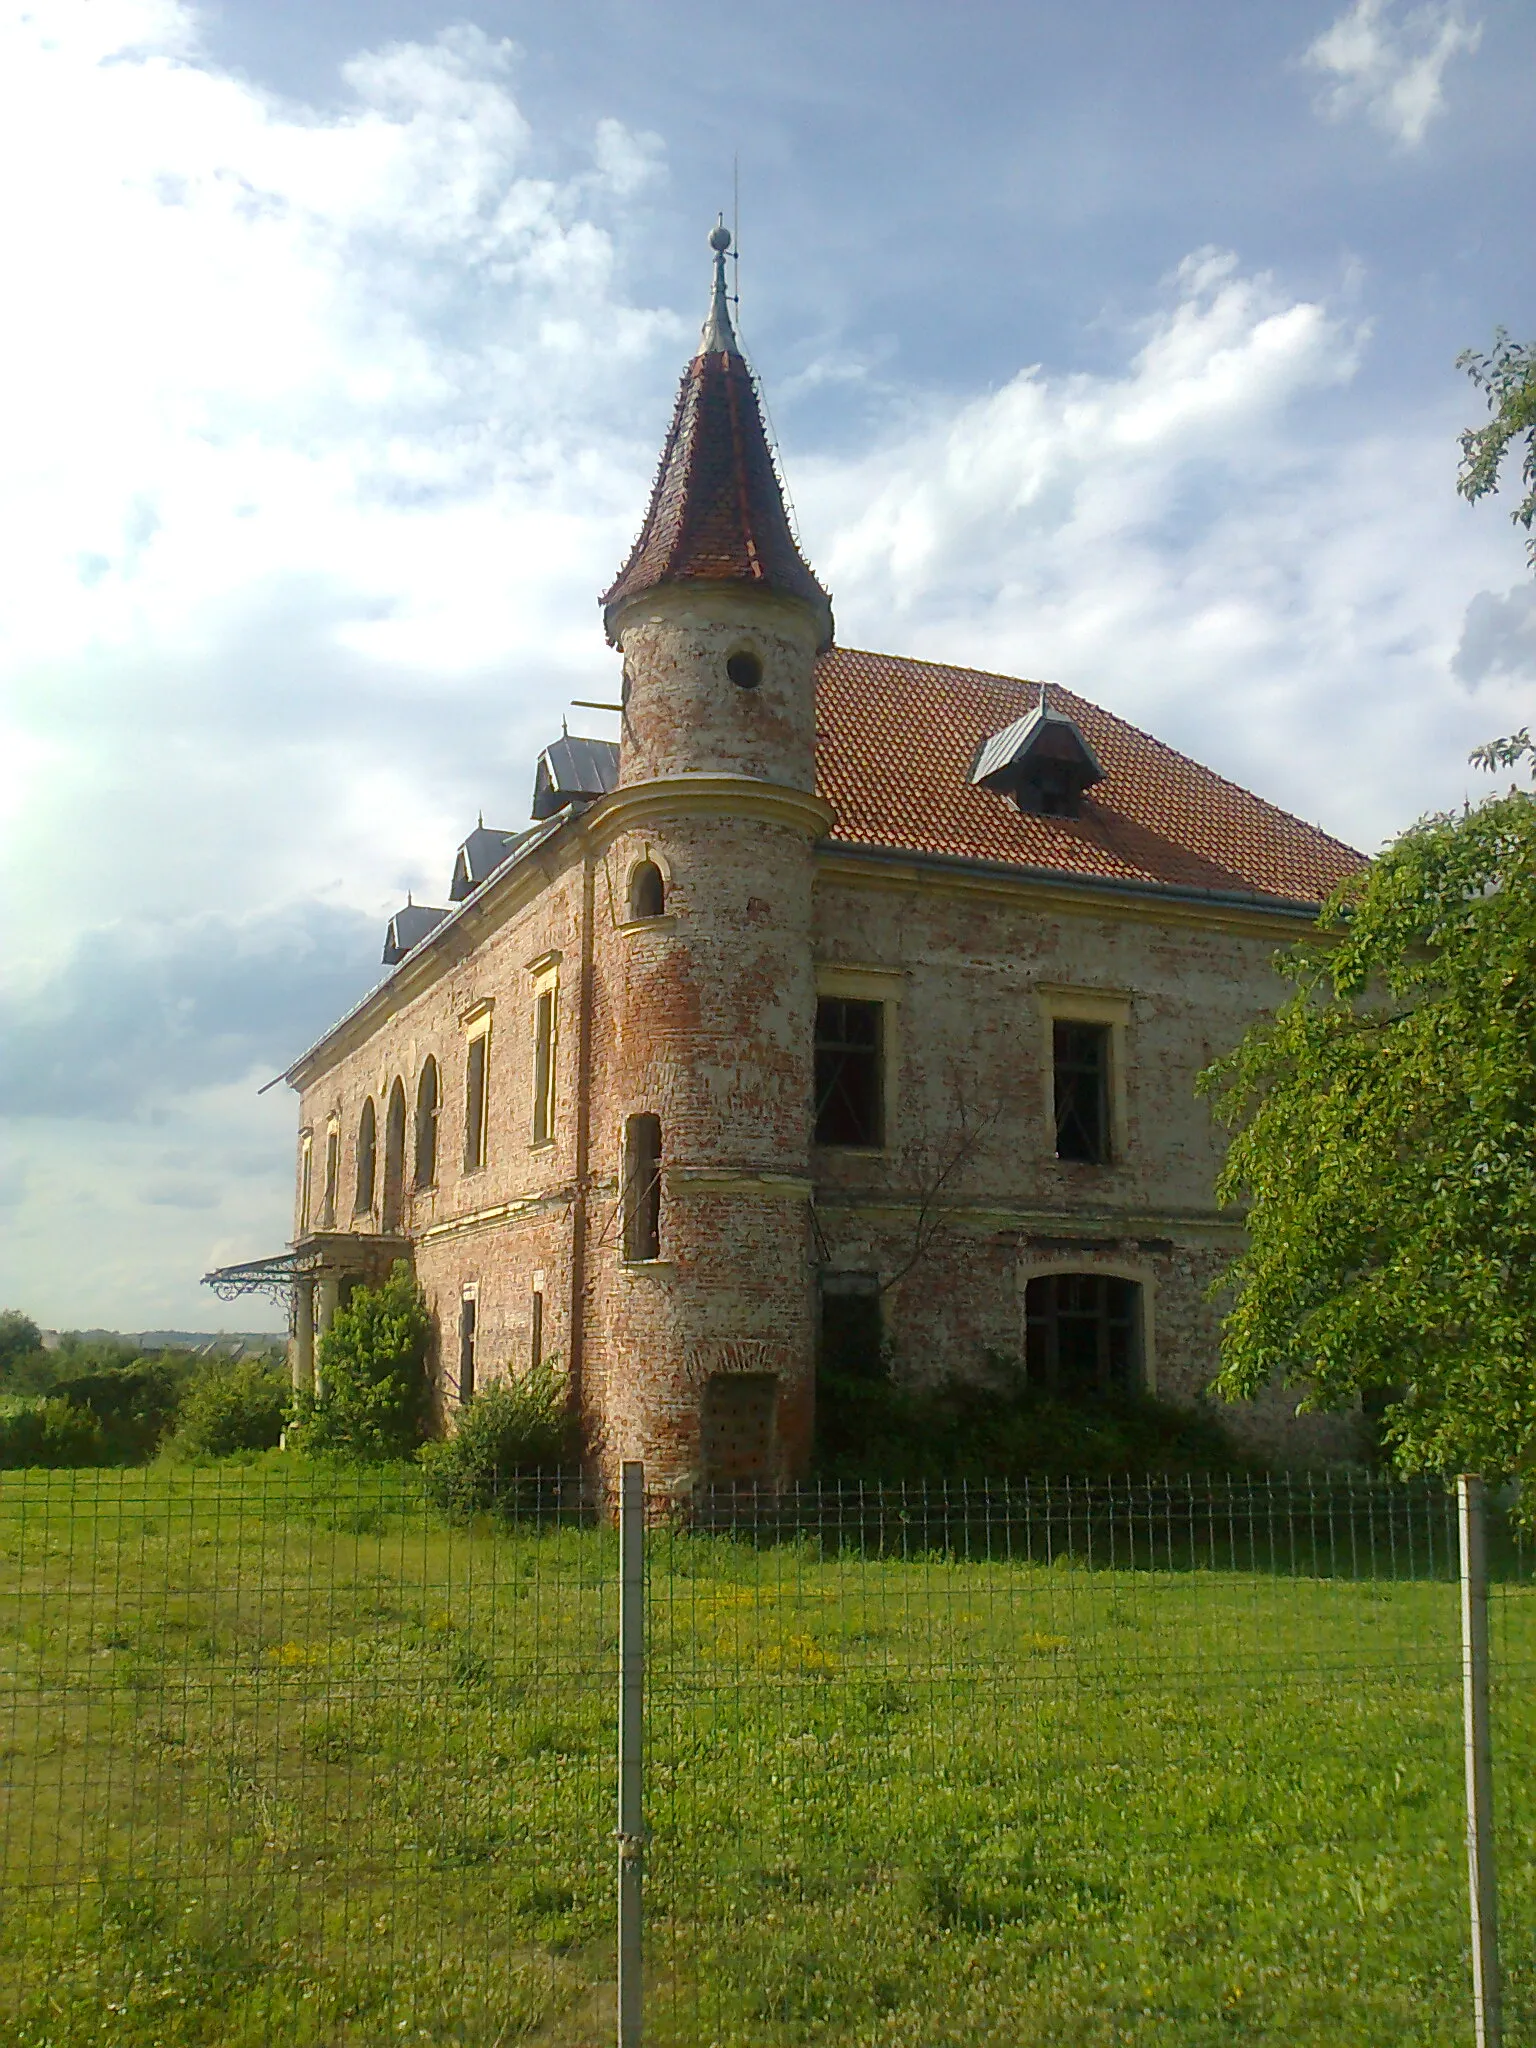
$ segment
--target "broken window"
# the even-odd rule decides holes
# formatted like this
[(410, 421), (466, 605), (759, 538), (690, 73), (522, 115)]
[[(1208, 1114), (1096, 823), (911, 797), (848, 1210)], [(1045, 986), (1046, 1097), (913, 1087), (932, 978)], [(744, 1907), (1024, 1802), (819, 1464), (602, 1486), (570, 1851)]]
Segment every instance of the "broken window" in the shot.
[(465, 1293), (461, 1300), (459, 1323), (458, 1396), (461, 1403), (466, 1403), (472, 1399), (475, 1389), (475, 1357), (477, 1314), (477, 1297), (471, 1293)]
[(372, 1209), (375, 1195), (377, 1140), (375, 1105), (371, 1096), (365, 1100), (360, 1118), (357, 1143), (356, 1180), (354, 1212), (361, 1215)]
[(539, 992), (535, 1000), (534, 1033), (534, 1092), (532, 1122), (532, 1143), (536, 1146), (551, 1143), (554, 1132), (556, 989), (552, 985)]
[(1090, 1163), (1107, 1163), (1110, 1156), (1110, 1066), (1111, 1026), (1101, 1023), (1057, 1019), (1053, 1023), (1053, 1051), (1056, 1155), (1059, 1159)]
[(631, 873), (629, 891), (629, 916), (632, 921), (662, 917), (665, 907), (665, 884), (660, 870), (653, 861), (644, 860), (637, 864)]
[(439, 1079), (437, 1063), (430, 1055), (423, 1066), (418, 1086), (416, 1112), (414, 1185), (419, 1190), (430, 1188), (436, 1182), (439, 1096)]
[(623, 1216), (624, 1257), (629, 1263), (660, 1259), (661, 1183), (661, 1120), (653, 1114), (639, 1114), (628, 1117), (625, 1128)]
[(1140, 1288), (1135, 1282), (1094, 1272), (1037, 1276), (1026, 1288), (1027, 1362), (1031, 1383), (1068, 1400), (1134, 1391), (1140, 1382)]
[(406, 1110), (403, 1081), (397, 1076), (390, 1093), (386, 1119), (382, 1228), (387, 1234), (399, 1231), (402, 1217)]
[(884, 1143), (883, 1066), (883, 1006), (878, 1002), (839, 997), (823, 997), (817, 1003), (814, 1056), (814, 1136), (818, 1145), (878, 1147)]

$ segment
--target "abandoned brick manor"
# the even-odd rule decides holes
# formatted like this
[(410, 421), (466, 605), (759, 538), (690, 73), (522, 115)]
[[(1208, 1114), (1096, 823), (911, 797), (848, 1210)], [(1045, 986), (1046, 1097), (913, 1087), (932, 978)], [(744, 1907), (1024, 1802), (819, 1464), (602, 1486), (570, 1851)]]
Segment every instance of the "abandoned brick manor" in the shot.
[[(1218, 1313), (1206, 1291), (1241, 1238), (1212, 1195), (1222, 1147), (1195, 1075), (1280, 998), (1271, 960), (1361, 856), (1061, 687), (837, 646), (831, 603), (795, 541), (725, 286), (726, 231), (716, 229), (714, 300), (680, 390), (643, 529), (602, 604), (608, 639), (623, 660), (618, 742), (561, 737), (539, 757), (527, 828), (476, 827), (458, 851), (447, 908), (409, 904), (389, 924), (386, 978), (286, 1072), (301, 1104), (294, 1242), (279, 1264), (292, 1294), (295, 1379), (313, 1381), (316, 1336), (353, 1283), (409, 1259), (432, 1308), (443, 1420), (492, 1378), (552, 1362), (567, 1377), (596, 1472), (642, 1456), (661, 1485), (785, 1479), (805, 1470), (814, 1443), (816, 1357), (825, 1330), (884, 1335), (900, 1374), (976, 1374), (999, 1351), (1064, 1392), (1140, 1386), (1177, 1401), (1198, 1401), (1217, 1364)], [(1298, 1463), (1348, 1448), (1349, 1419), (1305, 1415), (1280, 1391), (1225, 1418), (1255, 1447)]]

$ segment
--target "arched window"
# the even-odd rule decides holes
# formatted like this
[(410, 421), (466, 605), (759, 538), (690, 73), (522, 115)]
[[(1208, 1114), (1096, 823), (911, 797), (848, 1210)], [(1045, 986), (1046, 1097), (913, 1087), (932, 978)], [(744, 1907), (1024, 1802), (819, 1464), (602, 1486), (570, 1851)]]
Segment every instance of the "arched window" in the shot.
[(1039, 1275), (1029, 1281), (1026, 1289), (1027, 1363), (1031, 1382), (1067, 1400), (1088, 1400), (1108, 1394), (1133, 1392), (1142, 1382), (1140, 1287), (1133, 1281), (1106, 1274), (1087, 1272)]
[(406, 1111), (403, 1082), (397, 1077), (390, 1091), (386, 1120), (382, 1225), (386, 1233), (398, 1232), (402, 1218)]
[(663, 916), (665, 908), (665, 883), (659, 867), (649, 859), (638, 862), (631, 872), (629, 883), (629, 918), (635, 921)]
[(624, 1258), (632, 1262), (660, 1259), (661, 1183), (661, 1123), (655, 1114), (640, 1114), (629, 1117), (625, 1125)]
[(419, 1190), (433, 1186), (436, 1179), (437, 1131), (439, 1100), (439, 1081), (437, 1063), (430, 1055), (423, 1066), (418, 1086), (415, 1120), (415, 1161), (414, 1186)]
[(374, 1205), (377, 1155), (377, 1138), (375, 1105), (371, 1096), (365, 1100), (358, 1128), (354, 1214), (366, 1214)]
[(340, 1157), (340, 1125), (333, 1119), (327, 1125), (322, 1214), (322, 1228), (331, 1229), (335, 1227), (338, 1200)]

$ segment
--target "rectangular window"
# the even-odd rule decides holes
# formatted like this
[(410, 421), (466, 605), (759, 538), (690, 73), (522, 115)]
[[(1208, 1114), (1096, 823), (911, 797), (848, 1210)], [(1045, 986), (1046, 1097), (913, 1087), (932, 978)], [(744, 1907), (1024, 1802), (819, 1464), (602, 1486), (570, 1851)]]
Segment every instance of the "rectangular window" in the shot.
[(1052, 1027), (1056, 1153), (1059, 1159), (1090, 1163), (1110, 1162), (1110, 1066), (1111, 1028), (1108, 1024), (1056, 1018)]
[(661, 1127), (659, 1118), (649, 1113), (629, 1117), (625, 1129), (625, 1168), (623, 1214), (624, 1258), (631, 1263), (660, 1259), (661, 1181)]
[(531, 1296), (530, 1335), (530, 1370), (536, 1372), (542, 1367), (544, 1336), (544, 1293), (542, 1288), (535, 1287)]
[(466, 1074), (464, 1166), (466, 1172), (477, 1171), (486, 1162), (488, 1095), (488, 1030), (479, 1032), (468, 1040)]
[(815, 1143), (832, 1146), (879, 1147), (884, 1143), (883, 1005), (878, 1002), (833, 996), (817, 1000), (814, 1056), (815, 1116)]
[(554, 1093), (556, 1073), (555, 1048), (556, 1014), (556, 987), (552, 985), (538, 992), (535, 1001), (534, 1024), (534, 1086), (532, 1124), (532, 1143), (536, 1146), (551, 1143), (554, 1132)]
[(458, 1394), (461, 1403), (466, 1403), (472, 1399), (475, 1389), (475, 1351), (477, 1316), (477, 1298), (467, 1293), (461, 1300), (459, 1327)]
[(311, 1209), (312, 1165), (312, 1136), (308, 1131), (301, 1135), (300, 1150), (298, 1235), (302, 1237), (309, 1232)]

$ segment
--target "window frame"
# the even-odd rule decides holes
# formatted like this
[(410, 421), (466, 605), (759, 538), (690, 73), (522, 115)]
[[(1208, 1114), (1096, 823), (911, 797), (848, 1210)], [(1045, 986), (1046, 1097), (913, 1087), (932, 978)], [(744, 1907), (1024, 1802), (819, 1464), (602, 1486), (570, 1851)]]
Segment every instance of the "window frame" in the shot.
[(1047, 1278), (1089, 1276), (1131, 1282), (1137, 1290), (1132, 1336), (1138, 1390), (1149, 1396), (1157, 1396), (1159, 1386), (1157, 1276), (1151, 1266), (1132, 1260), (1079, 1252), (1021, 1259), (1016, 1275), (1019, 1355), (1027, 1361), (1029, 1336), (1028, 1291), (1031, 1282)]
[[(1040, 983), (1034, 989), (1041, 1022), (1042, 1124), (1046, 1155), (1060, 1165), (1082, 1171), (1104, 1171), (1127, 1165), (1129, 1157), (1127, 1098), (1127, 1035), (1133, 1003), (1129, 991)], [(1062, 1160), (1057, 1148), (1055, 1028), (1057, 1022), (1107, 1026), (1107, 1157), (1099, 1161)]]
[[(489, 1135), (489, 1100), (491, 1016), (487, 1011), (472, 1021), (466, 1031), (465, 1048), (464, 1122), (463, 1172), (467, 1176), (484, 1170), (487, 1164)], [(477, 1052), (478, 1056), (478, 1102), (476, 1098)]]
[[(621, 1135), (621, 1203), (620, 1232), (622, 1261), (627, 1266), (648, 1266), (664, 1263), (662, 1246), (664, 1150), (665, 1138), (661, 1117), (652, 1111), (634, 1111), (625, 1117)], [(641, 1126), (654, 1127), (655, 1149), (650, 1155), (653, 1169), (643, 1188), (636, 1187), (641, 1170), (637, 1154)]]
[(476, 1386), (476, 1345), (478, 1330), (478, 1282), (469, 1282), (461, 1286), (457, 1332), (456, 1397), (461, 1407), (468, 1404), (474, 1397)]
[[(442, 1094), (441, 1068), (434, 1055), (428, 1054), (418, 1074), (413, 1121), (412, 1192), (418, 1194), (434, 1191), (438, 1183)], [(432, 1078), (432, 1096), (430, 1109), (425, 1105), (423, 1093), (430, 1070)], [(430, 1131), (430, 1159), (423, 1161), (423, 1130)]]
[[(560, 1006), (559, 955), (529, 964), (534, 977), (530, 1015), (531, 1064), (530, 1069), (531, 1092), (529, 1149), (537, 1151), (552, 1148), (558, 1140), (557, 1114), (560, 1028)], [(547, 1033), (543, 1022), (547, 1016)]]
[[(377, 1132), (377, 1110), (373, 1094), (368, 1094), (359, 1113), (358, 1131), (355, 1144), (354, 1217), (370, 1215), (375, 1207), (377, 1191), (378, 1151)], [(366, 1186), (365, 1191), (364, 1167), (365, 1160), (367, 1165)]]
[(301, 1239), (309, 1234), (312, 1198), (313, 1158), (313, 1129), (305, 1126), (300, 1133), (298, 1172), (297, 1237)]
[(810, 1098), (811, 1142), (817, 1152), (858, 1157), (888, 1156), (898, 1141), (898, 1086), (901, 1069), (901, 1005), (905, 981), (904, 972), (872, 966), (827, 964), (816, 967), (815, 998), (817, 1009), (823, 1000), (852, 1001), (877, 1005), (881, 1011), (879, 1057), (880, 1138), (878, 1144), (848, 1144), (816, 1138), (815, 1058), (817, 1041), (815, 1009), (811, 1019), (811, 1079)]
[(320, 1229), (331, 1230), (335, 1228), (339, 1201), (341, 1169), (341, 1139), (339, 1114), (333, 1112), (327, 1119), (326, 1127)]

